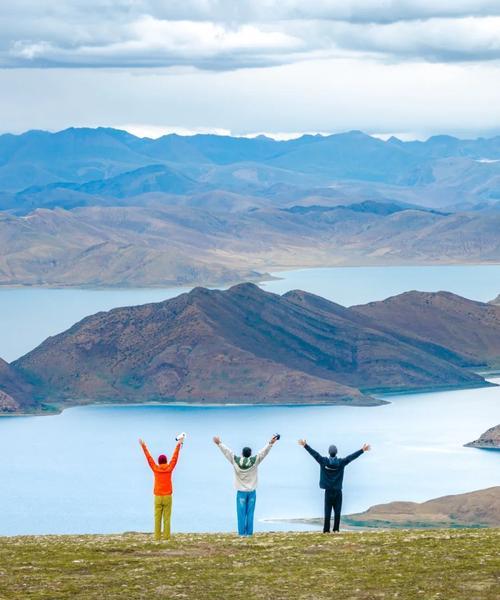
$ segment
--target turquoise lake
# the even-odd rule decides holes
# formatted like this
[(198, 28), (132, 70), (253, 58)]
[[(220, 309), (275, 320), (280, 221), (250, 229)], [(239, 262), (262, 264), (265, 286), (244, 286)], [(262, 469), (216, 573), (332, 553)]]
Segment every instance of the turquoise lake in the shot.
[(395, 500), (423, 500), (447, 494), (464, 492), (500, 484), (500, 452), (463, 448), (463, 444), (472, 440), (493, 424), (500, 422), (500, 387), (390, 397), (391, 404), (370, 408), (340, 407), (279, 407), (97, 406), (72, 408), (55, 417), (0, 417), (0, 534), (111, 532), (152, 530), (152, 475), (136, 439), (143, 437), (154, 455), (173, 452), (175, 433), (187, 430), (188, 438), (174, 474), (173, 531), (230, 531), (235, 529), (235, 497), (232, 468), (211, 440), (216, 433), (237, 452), (244, 444), (259, 450), (276, 431), (283, 436), (260, 467), (255, 530), (300, 529), (297, 525), (270, 522), (266, 519), (321, 516), (323, 497), (318, 485), (319, 467), (296, 442), (303, 435), (313, 447), (325, 453), (330, 442), (337, 443), (341, 454), (351, 453), (367, 440), (374, 448), (347, 467), (344, 485), (345, 512), (359, 511), (377, 503)]
[[(322, 515), (317, 465), (296, 442), (300, 436), (321, 452), (336, 442), (342, 455), (354, 451), (365, 441), (373, 444), (373, 450), (350, 465), (345, 476), (345, 512), (360, 511), (376, 503), (398, 500), (423, 500), (442, 495), (464, 492), (500, 484), (500, 452), (463, 448), (463, 444), (477, 438), (484, 430), (500, 422), (500, 386), (481, 389), (389, 396), (390, 404), (374, 408), (229, 406), (223, 407), (167, 406), (91, 406), (69, 409), (54, 417), (0, 417), (0, 535), (55, 533), (149, 531), (152, 524), (152, 475), (136, 440), (143, 436), (154, 455), (173, 452), (175, 434), (185, 429), (189, 436), (174, 475), (173, 531), (232, 531), (235, 526), (235, 504), (231, 467), (210, 440), (216, 433), (237, 452), (246, 444), (257, 450), (277, 431), (283, 436), (260, 468), (255, 530), (298, 529), (304, 527), (272, 520)], [(262, 284), (265, 289), (281, 293), (295, 287), (317, 293), (345, 305), (380, 299), (412, 288), (429, 291), (444, 289), (486, 302), (500, 293), (500, 266), (460, 267), (413, 267), (316, 269), (279, 273), (283, 279)], [(186, 290), (97, 290), (0, 289), (0, 356), (10, 361), (88, 314), (118, 306), (163, 300)]]

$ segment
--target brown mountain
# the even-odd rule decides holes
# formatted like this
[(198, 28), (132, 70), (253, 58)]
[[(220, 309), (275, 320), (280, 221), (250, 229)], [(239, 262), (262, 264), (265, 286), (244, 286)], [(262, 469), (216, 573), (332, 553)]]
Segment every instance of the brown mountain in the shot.
[(431, 293), (411, 291), (379, 302), (374, 302), (364, 305), (350, 307), (355, 311), (376, 321), (379, 326), (402, 336), (410, 335), (419, 340), (421, 347), (430, 349), (433, 345), (437, 353), (457, 364), (475, 366), (481, 365), (496, 366), (500, 364), (500, 306), (470, 300), (448, 292)]
[(276, 208), (270, 200), (266, 207), (245, 196), (239, 210), (224, 207), (218, 194), (207, 192), (207, 196), (199, 206), (195, 197), (186, 198), (186, 205), (169, 206), (170, 200), (165, 198), (147, 206), (90, 206), (69, 210), (40, 208), (20, 217), (0, 212), (0, 285), (95, 286), (161, 286), (185, 284), (219, 284), (260, 278), (258, 273), (277, 271), (299, 266), (373, 265), (474, 263), (497, 261), (500, 257), (500, 212), (493, 214), (473, 213), (447, 214), (401, 207), (389, 202), (366, 202), (345, 206), (325, 206)]
[(16, 369), (0, 358), (0, 414), (5, 413), (23, 412), (25, 410), (31, 410), (37, 405), (33, 395), (33, 388), (21, 375)]
[(472, 442), (465, 444), (465, 446), (478, 448), (485, 449), (500, 449), (500, 424), (489, 429), (485, 432), (476, 440)]
[(445, 496), (422, 503), (408, 502), (392, 502), (385, 504), (376, 505), (362, 513), (348, 515), (344, 520), (346, 524), (368, 527), (434, 527), (481, 526), (500, 527), (500, 486), (490, 488), (462, 494)]
[(484, 385), (483, 379), (378, 329), (375, 323), (353, 311), (304, 292), (292, 292), (281, 296), (265, 292), (253, 284), (242, 284), (225, 291), (199, 288), (165, 302), (116, 309), (88, 317), (65, 332), (47, 340), (34, 350), (15, 362), (14, 366), (35, 382), (43, 396), (69, 403), (96, 400), (130, 401), (177, 400), (204, 402), (317, 402), (368, 405), (381, 402), (361, 393), (358, 388), (420, 389), (424, 387)]

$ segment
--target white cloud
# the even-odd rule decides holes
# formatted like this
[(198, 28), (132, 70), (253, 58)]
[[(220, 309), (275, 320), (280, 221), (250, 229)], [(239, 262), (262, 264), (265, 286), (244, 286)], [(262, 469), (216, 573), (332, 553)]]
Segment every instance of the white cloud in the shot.
[(176, 134), (182, 136), (190, 136), (200, 134), (212, 134), (226, 136), (230, 136), (232, 131), (222, 128), (199, 127), (195, 128), (191, 128), (175, 126), (161, 125), (141, 124), (135, 123), (127, 124), (115, 124), (115, 128), (127, 131), (132, 134), (138, 137), (156, 139), (169, 134)]
[(323, 24), (322, 28), (325, 38), (334, 40), (339, 47), (366, 52), (374, 52), (394, 57), (405, 58), (422, 58), (439, 62), (499, 59), (500, 55), (500, 17), (465, 17), (457, 19), (431, 19), (424, 21), (408, 21), (379, 25), (371, 24), (365, 25), (345, 23)]
[(441, 61), (460, 61), (500, 59), (500, 2), (496, 0), (365, 0), (300, 0), (149, 0), (88, 0), (84, 3), (78, 0), (19, 0), (0, 6), (0, 67), (113, 67), (127, 68), (189, 65), (203, 69), (222, 70), (289, 63), (310, 58), (344, 56), (348, 53), (375, 53), (383, 58)]

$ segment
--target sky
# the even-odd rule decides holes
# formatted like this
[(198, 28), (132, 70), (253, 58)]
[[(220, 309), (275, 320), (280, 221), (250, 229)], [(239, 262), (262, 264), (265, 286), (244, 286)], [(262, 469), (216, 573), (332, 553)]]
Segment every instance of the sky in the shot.
[(466, 137), (500, 135), (500, 0), (245, 0), (18, 0), (0, 3), (0, 131), (17, 133), (30, 129), (60, 130), (72, 126), (110, 126), (126, 129), (138, 135), (155, 137), (173, 131), (183, 134), (202, 132), (241, 135), (266, 133), (282, 139), (306, 132), (328, 133), (357, 129), (383, 137), (394, 134), (406, 140), (444, 133)]

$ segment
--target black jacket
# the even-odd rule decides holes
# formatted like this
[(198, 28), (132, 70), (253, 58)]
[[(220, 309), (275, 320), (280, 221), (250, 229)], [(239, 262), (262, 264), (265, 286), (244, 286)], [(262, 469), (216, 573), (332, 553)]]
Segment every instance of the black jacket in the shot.
[(330, 490), (341, 490), (342, 486), (345, 467), (352, 461), (362, 455), (364, 451), (361, 449), (344, 458), (322, 456), (307, 444), (304, 447), (319, 464), (320, 466), (320, 480), (319, 485), (321, 489)]

